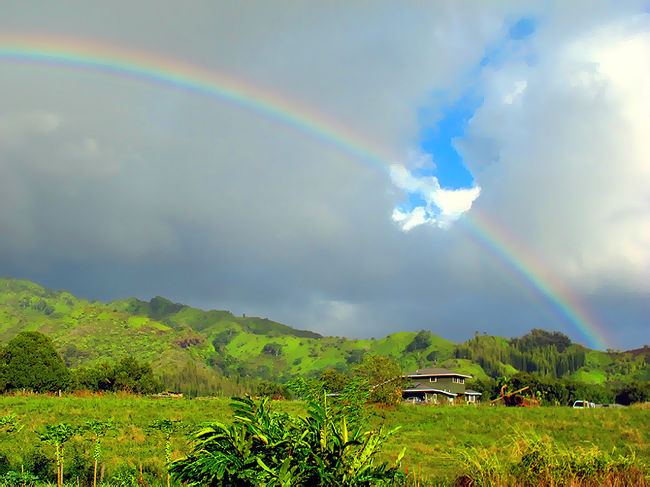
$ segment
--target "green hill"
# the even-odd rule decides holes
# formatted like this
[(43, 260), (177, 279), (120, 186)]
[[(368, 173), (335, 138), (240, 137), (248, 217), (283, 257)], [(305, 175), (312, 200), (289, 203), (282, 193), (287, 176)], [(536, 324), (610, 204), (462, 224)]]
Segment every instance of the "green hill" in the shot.
[(50, 336), (69, 367), (89, 366), (105, 360), (116, 361), (126, 355), (133, 355), (140, 360), (151, 362), (157, 374), (174, 383), (181, 372), (190, 368), (209, 378), (284, 380), (297, 375), (313, 376), (328, 368), (344, 369), (360, 361), (366, 352), (388, 354), (398, 358), (405, 368), (414, 368), (425, 363), (432, 353), (441, 359), (451, 358), (456, 344), (431, 335), (431, 342), (426, 348), (411, 352), (403, 352), (417, 334), (404, 332), (392, 334), (380, 340), (352, 340), (335, 337), (325, 337), (310, 331), (298, 330), (272, 320), (253, 317), (238, 317), (227, 311), (204, 311), (157, 297), (148, 302), (133, 298), (104, 303), (80, 299), (65, 291), (54, 291), (29, 281), (0, 277), (0, 340), (6, 342), (22, 330), (38, 330)]
[(393, 333), (382, 339), (352, 339), (322, 336), (310, 331), (295, 329), (268, 319), (235, 316), (228, 311), (205, 311), (157, 297), (147, 302), (132, 298), (105, 303), (86, 301), (67, 292), (50, 290), (26, 280), (0, 278), (0, 340), (5, 343), (22, 330), (37, 330), (49, 335), (69, 367), (89, 366), (102, 361), (117, 361), (128, 354), (152, 364), (155, 372), (170, 388), (200, 392), (232, 390), (233, 384), (253, 383), (259, 380), (284, 381), (296, 376), (315, 376), (329, 367), (342, 371), (361, 361), (365, 353), (391, 355), (406, 371), (434, 364), (470, 374), (480, 379), (515, 374), (518, 370), (556, 377), (566, 377), (590, 383), (615, 383), (650, 379), (650, 356), (647, 347), (633, 351), (612, 353), (593, 351), (574, 344), (564, 335), (536, 330), (521, 338), (509, 339), (498, 337), (480, 336), (459, 345), (425, 331)]

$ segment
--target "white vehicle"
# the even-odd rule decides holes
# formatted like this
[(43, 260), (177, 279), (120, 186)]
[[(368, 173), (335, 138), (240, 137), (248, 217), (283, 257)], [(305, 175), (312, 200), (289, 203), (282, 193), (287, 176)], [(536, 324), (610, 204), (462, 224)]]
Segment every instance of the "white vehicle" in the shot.
[(586, 408), (594, 408), (596, 407), (594, 403), (592, 402), (585, 401), (581, 400), (576, 400), (573, 404), (573, 408), (581, 409)]

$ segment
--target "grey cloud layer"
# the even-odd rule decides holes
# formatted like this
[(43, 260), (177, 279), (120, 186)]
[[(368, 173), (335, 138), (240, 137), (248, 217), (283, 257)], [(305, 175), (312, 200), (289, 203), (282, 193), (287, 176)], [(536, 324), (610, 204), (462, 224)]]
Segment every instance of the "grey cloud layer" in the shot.
[[(212, 99), (127, 80), (61, 68), (0, 63), (0, 206), (0, 272), (29, 277), (91, 297), (115, 298), (133, 294), (146, 298), (159, 294), (192, 304), (267, 316), (295, 326), (349, 336), (380, 336), (391, 331), (427, 328), (452, 339), (464, 339), (476, 329), (515, 336), (535, 325), (561, 329), (581, 341), (583, 337), (569, 325), (556, 319), (487, 253), (458, 229), (417, 228), (405, 236), (391, 220), (392, 208), (405, 197), (383, 172), (321, 141), (255, 113)], [(468, 126), (467, 137), (456, 142), (483, 190), (475, 205), (497, 217), (561, 278), (595, 298), (615, 295), (611, 307), (627, 306), (617, 338), (622, 346), (649, 341), (644, 300), (648, 274), (647, 235), (642, 222), (648, 220), (647, 163), (636, 146), (643, 123), (622, 113), (633, 101), (608, 98), (607, 78), (599, 92), (567, 84), (575, 55), (566, 53), (566, 64), (554, 67), (555, 52), (563, 52), (602, 24), (630, 23), (641, 9), (601, 6), (568, 10), (561, 4), (522, 5), (461, 3), (431, 5), (382, 2), (369, 7), (332, 2), (313, 4), (252, 2), (221, 5), (194, 2), (180, 10), (178, 2), (159, 3), (154, 21), (147, 3), (115, 2), (101, 8), (88, 3), (12, 2), (4, 6), (0, 26), (19, 32), (39, 32), (85, 38), (151, 51), (233, 75), (292, 98), (370, 138), (389, 153), (406, 156), (418, 142), (418, 108), (432, 103), (431, 92), (460, 93), (489, 45), (504, 38), (509, 25), (524, 13), (538, 13), (547, 19), (529, 46), (541, 63), (531, 68), (516, 57), (482, 76), (485, 103)], [(607, 46), (628, 35), (647, 33), (647, 25), (640, 21), (601, 39)], [(637, 269), (616, 258), (616, 242), (627, 242)], [(502, 99), (524, 78), (527, 88), (508, 106)], [(597, 310), (611, 326), (619, 324), (609, 308)], [(628, 302), (611, 289), (636, 291)], [(626, 129), (613, 130), (613, 120), (622, 120)]]

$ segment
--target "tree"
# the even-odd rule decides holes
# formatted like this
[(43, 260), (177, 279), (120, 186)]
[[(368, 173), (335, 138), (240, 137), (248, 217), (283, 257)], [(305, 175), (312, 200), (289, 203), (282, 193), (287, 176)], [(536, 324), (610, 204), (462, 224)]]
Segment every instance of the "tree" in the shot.
[(7, 390), (24, 388), (39, 392), (48, 391), (52, 392), (67, 388), (70, 383), (70, 375), (60, 355), (55, 349), (51, 340), (48, 336), (36, 331), (26, 331), (20, 333), (6, 344), (0, 352), (0, 364), (2, 380)]
[(432, 343), (431, 335), (430, 331), (422, 330), (417, 333), (413, 340), (406, 346), (405, 351), (410, 352), (418, 351), (427, 349)]
[(646, 402), (650, 396), (650, 383), (633, 382), (626, 385), (617, 391), (616, 398), (616, 402), (620, 404), (627, 405), (638, 402)]
[[(165, 462), (168, 467), (171, 463), (173, 450), (172, 449), (172, 438), (174, 434), (183, 428), (182, 420), (156, 419), (149, 425), (149, 429), (152, 430), (158, 431), (164, 435), (165, 439)], [(169, 470), (166, 477), (167, 487), (170, 487), (170, 474)]]
[(96, 487), (97, 471), (98, 462), (101, 455), (101, 439), (106, 436), (107, 432), (113, 428), (113, 424), (111, 420), (102, 421), (100, 420), (87, 420), (83, 429), (89, 432), (90, 434), (93, 445), (93, 457), (94, 461), (93, 476), (93, 487)]
[(81, 367), (72, 371), (73, 387), (77, 390), (87, 390), (95, 392), (100, 391), (113, 391), (115, 384), (115, 369), (112, 365), (105, 361), (90, 367)]
[(282, 345), (281, 345), (277, 343), (269, 343), (263, 346), (262, 353), (263, 353), (275, 356), (278, 356), (282, 354)]
[(320, 380), (323, 385), (324, 390), (329, 393), (338, 393), (342, 391), (345, 387), (348, 380), (346, 376), (340, 372), (334, 369), (327, 369), (320, 375)]
[(397, 405), (401, 400), (401, 390), (404, 381), (401, 368), (397, 362), (392, 357), (381, 355), (371, 355), (369, 354), (364, 357), (363, 363), (355, 368), (354, 373), (357, 376), (364, 379), (371, 392), (370, 395), (370, 401), (390, 405)]
[(58, 423), (46, 425), (46, 431), (40, 435), (41, 441), (51, 444), (55, 446), (57, 469), (57, 485), (61, 487), (63, 484), (64, 444), (72, 438), (78, 430), (75, 427), (66, 423)]
[(358, 364), (362, 362), (363, 358), (366, 353), (366, 351), (358, 349), (348, 350), (346, 357), (345, 358), (347, 364)]
[(256, 387), (256, 395), (262, 397), (270, 397), (274, 399), (279, 399), (281, 398), (286, 399), (291, 397), (291, 391), (285, 386), (281, 384), (267, 381), (263, 381)]
[(114, 386), (115, 390), (124, 390), (135, 393), (146, 394), (158, 392), (162, 390), (163, 386), (154, 376), (151, 364), (147, 363), (140, 363), (134, 356), (128, 356), (121, 359), (119, 363), (115, 366), (114, 372), (115, 380)]

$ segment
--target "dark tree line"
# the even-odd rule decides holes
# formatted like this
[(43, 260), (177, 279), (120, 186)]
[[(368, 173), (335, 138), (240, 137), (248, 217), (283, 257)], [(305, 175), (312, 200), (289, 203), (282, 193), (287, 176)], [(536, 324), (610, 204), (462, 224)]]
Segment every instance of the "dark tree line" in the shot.
[(502, 377), (498, 379), (491, 378), (483, 379), (472, 379), (467, 381), (467, 388), (475, 390), (482, 393), (484, 403), (499, 396), (502, 386), (506, 384), (510, 392), (526, 387), (530, 388), (524, 394), (533, 395), (547, 405), (570, 405), (576, 400), (586, 400), (600, 404), (610, 404), (615, 403), (626, 405), (638, 402), (644, 402), (650, 399), (650, 384), (646, 382), (635, 382), (615, 388), (597, 384), (590, 384), (562, 379), (556, 379), (549, 377), (542, 377), (537, 374), (519, 372), (508, 378)]
[(561, 378), (574, 372), (585, 365), (585, 350), (579, 346), (571, 346), (571, 340), (563, 333), (534, 329), (524, 337), (507, 340), (497, 337), (476, 335), (473, 339), (457, 346), (455, 352), (455, 358), (468, 359), (479, 364), (489, 376), (494, 378), (506, 375), (508, 369), (504, 366), (510, 365), (520, 371), (530, 373), (535, 373), (541, 376), (553, 378)]
[(77, 390), (87, 390), (95, 392), (103, 391), (112, 392), (122, 391), (139, 394), (148, 394), (162, 391), (164, 387), (162, 383), (155, 378), (151, 364), (138, 361), (135, 357), (129, 356), (122, 358), (119, 362), (112, 364), (108, 362), (103, 362), (91, 367), (80, 368), (72, 372), (72, 387)]
[(163, 385), (155, 378), (151, 364), (140, 362), (132, 356), (122, 358), (119, 362), (113, 364), (104, 362), (91, 367), (83, 367), (75, 370), (67, 368), (61, 356), (57, 351), (49, 337), (37, 331), (25, 331), (20, 333), (0, 349), (0, 391), (5, 392), (25, 389), (36, 392), (49, 392), (78, 390), (103, 391), (126, 391), (136, 393), (153, 393), (163, 389)]

